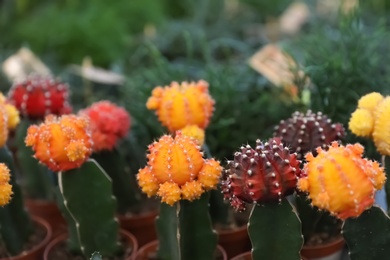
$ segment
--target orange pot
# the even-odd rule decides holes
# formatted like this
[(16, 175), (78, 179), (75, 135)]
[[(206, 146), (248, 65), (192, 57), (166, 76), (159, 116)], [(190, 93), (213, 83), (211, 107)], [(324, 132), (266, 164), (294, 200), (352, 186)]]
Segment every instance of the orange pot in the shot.
[(35, 247), (28, 251), (26, 251), (19, 255), (11, 257), (4, 258), (0, 258), (0, 260), (41, 260), (45, 249), (45, 246), (48, 244), (52, 237), (52, 231), (50, 226), (48, 222), (45, 220), (37, 216), (31, 216), (33, 222), (42, 227), (46, 230), (46, 235), (42, 241), (37, 245)]
[[(120, 235), (124, 238), (125, 238), (126, 243), (133, 248), (133, 249), (130, 255), (126, 256), (125, 260), (135, 260), (138, 248), (138, 244), (136, 238), (130, 233), (124, 230), (120, 230)], [(68, 235), (67, 233), (63, 233), (52, 240), (47, 246), (44, 251), (43, 258), (43, 260), (54, 260), (50, 258), (49, 257), (51, 252), (53, 248), (55, 248), (58, 244), (63, 243), (65, 243), (66, 238), (67, 239)]]
[[(156, 240), (147, 244), (140, 248), (137, 254), (136, 259), (137, 260), (148, 260), (150, 259), (149, 256), (157, 251), (158, 243), (158, 241)], [(225, 251), (222, 247), (218, 245), (217, 248), (221, 255), (223, 260), (227, 260), (228, 259), (227, 255)]]
[(251, 244), (247, 229), (247, 225), (243, 225), (235, 229), (217, 229), (219, 240), (218, 242), (225, 250), (229, 259), (232, 257), (252, 249), (251, 248)]
[(302, 256), (307, 257), (305, 258), (311, 259), (325, 257), (335, 254), (339, 253), (341, 254), (343, 249), (345, 246), (345, 242), (344, 238), (341, 236), (337, 239), (329, 243), (314, 246), (310, 246), (304, 245), (301, 251)]

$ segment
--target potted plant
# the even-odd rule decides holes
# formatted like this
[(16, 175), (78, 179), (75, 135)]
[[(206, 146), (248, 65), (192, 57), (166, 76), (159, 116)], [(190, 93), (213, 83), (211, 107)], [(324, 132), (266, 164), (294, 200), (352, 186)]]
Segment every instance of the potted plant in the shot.
[(68, 223), (68, 233), (60, 235), (51, 242), (45, 250), (44, 259), (71, 259), (79, 255), (88, 258), (95, 252), (99, 252), (106, 257), (119, 256), (123, 259), (133, 259), (137, 250), (137, 242), (133, 235), (125, 231), (119, 229), (119, 223), (115, 217), (116, 211), (116, 200), (112, 192), (112, 183), (109, 177), (94, 159), (88, 159), (92, 152), (92, 140), (87, 118), (71, 115), (64, 115), (58, 118), (50, 114), (41, 125), (32, 125), (28, 129), (25, 141), (27, 146), (33, 147), (34, 157), (54, 172), (58, 172), (58, 177), (60, 196), (59, 200), (60, 208)]
[[(93, 151), (91, 157), (94, 158), (110, 177), (113, 183), (113, 191), (117, 201), (118, 218), (120, 222), (121, 227), (135, 235), (140, 246), (156, 239), (155, 225), (154, 220), (157, 215), (157, 205), (154, 201), (145, 199), (141, 194), (135, 179), (135, 173), (131, 171), (129, 165), (138, 164), (134, 161), (126, 162), (126, 152), (132, 147), (121, 147), (120, 145), (129, 134), (131, 123), (131, 119), (129, 113), (123, 108), (107, 100), (103, 100), (92, 104), (91, 106), (78, 112), (79, 114), (88, 117), (92, 134), (91, 135), (93, 143), (92, 147)], [(130, 146), (127, 142), (125, 145)]]
[(1, 246), (0, 255), (0, 259), (29, 260), (38, 260), (42, 258), (44, 248), (51, 238), (52, 234), (50, 225), (43, 219), (39, 217), (31, 215), (25, 210), (23, 197), (20, 188), (17, 183), (16, 178), (16, 174), (13, 157), (6, 145), (8, 137), (8, 133), (9, 122), (17, 122), (18, 113), (8, 113), (16, 110), (8, 108), (4, 103), (0, 103), (0, 192), (0, 242)]
[(159, 259), (216, 259), (216, 257), (227, 259), (223, 249), (217, 247), (217, 234), (213, 231), (209, 214), (209, 190), (215, 189), (218, 183), (222, 169), (218, 161), (214, 159), (204, 159), (200, 147), (196, 141), (178, 131), (175, 136), (165, 135), (149, 146), (148, 162), (147, 166), (141, 169), (137, 175), (138, 182), (143, 192), (150, 196), (160, 196), (161, 202), (159, 215), (156, 221), (158, 237), (158, 242), (142, 247), (138, 255), (138, 259), (150, 259), (153, 255)]
[[(332, 123), (331, 119), (320, 112), (314, 113), (310, 110), (304, 113), (300, 112), (294, 112), (290, 118), (283, 120), (275, 127), (274, 136), (280, 138), (283, 143), (289, 147), (292, 152), (296, 152), (299, 159), (305, 160), (305, 155), (309, 152), (316, 154), (316, 148), (319, 147), (326, 149), (331, 142), (343, 139), (345, 135), (344, 127), (339, 123)], [(302, 256), (309, 258), (314, 258), (329, 257), (333, 255), (335, 259), (340, 258), (344, 248), (345, 242), (340, 232), (342, 222), (325, 211), (321, 211), (311, 205), (310, 201), (305, 194), (298, 191), (295, 195), (295, 203), (299, 217), (302, 223), (302, 230), (304, 238), (304, 245), (301, 252)]]
[(46, 219), (51, 224), (54, 234), (62, 231), (65, 227), (65, 222), (56, 205), (55, 200), (56, 175), (49, 170), (45, 165), (40, 164), (33, 157), (33, 152), (30, 147), (26, 147), (24, 142), (27, 132), (27, 128), (32, 124), (41, 122), (47, 114), (51, 114), (60, 115), (69, 113), (72, 109), (69, 103), (69, 86), (65, 83), (53, 78), (52, 76), (33, 74), (23, 80), (14, 82), (8, 93), (8, 97), (7, 101), (15, 106), (21, 114), (21, 121), (15, 132), (12, 142), (14, 152), (16, 157), (17, 167), (21, 174), (22, 185), (26, 198), (26, 205), (30, 212)]
[[(148, 109), (154, 110), (161, 124), (166, 127), (171, 134), (175, 134), (175, 131), (180, 130), (182, 134), (194, 138), (202, 148), (208, 158), (213, 158), (205, 141), (205, 132), (213, 114), (215, 102), (208, 92), (209, 85), (205, 80), (200, 80), (196, 82), (173, 82), (168, 86), (154, 88), (151, 96), (148, 100), (146, 105)], [(218, 233), (219, 239), (219, 243), (226, 251), (229, 258), (240, 252), (246, 251), (250, 247), (249, 238), (246, 231), (246, 226), (247, 219), (244, 217), (238, 218), (236, 214), (229, 209), (228, 205), (224, 202), (219, 190), (212, 190), (210, 196), (210, 211), (213, 225)]]

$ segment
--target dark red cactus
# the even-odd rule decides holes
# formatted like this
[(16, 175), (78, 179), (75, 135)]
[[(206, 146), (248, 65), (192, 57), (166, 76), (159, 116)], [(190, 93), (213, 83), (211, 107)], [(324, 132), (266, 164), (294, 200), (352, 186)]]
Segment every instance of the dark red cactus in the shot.
[(297, 158), (296, 153), (291, 154), (288, 147), (283, 146), (279, 138), (274, 138), (263, 144), (260, 140), (256, 140), (256, 147), (253, 149), (250, 145), (242, 146), (240, 150), (234, 154), (234, 160), (228, 162), (228, 168), (224, 170), (222, 181), (222, 189), (225, 199), (229, 199), (232, 206), (239, 211), (245, 210), (246, 203), (255, 203), (280, 202), (282, 198), (293, 193), (296, 187), (297, 181), (301, 174), (300, 166), (300, 162)]
[(71, 108), (68, 101), (69, 95), (69, 88), (67, 84), (57, 81), (51, 77), (47, 76), (32, 75), (25, 80), (14, 84), (11, 88), (8, 94), (8, 99), (21, 113), (25, 117), (36, 119), (43, 119), (46, 115), (51, 114), (59, 115), (66, 114), (71, 112)]
[(316, 153), (315, 149), (320, 146), (320, 147), (325, 148), (333, 142), (342, 139), (345, 135), (344, 127), (340, 123), (332, 124), (331, 120), (320, 112), (314, 113), (309, 110), (305, 114), (300, 112), (294, 112), (291, 118), (281, 121), (279, 125), (275, 127), (274, 137), (280, 137), (283, 143), (289, 146), (292, 151), (297, 152), (299, 160), (300, 159), (304, 158), (304, 155), (309, 152)]

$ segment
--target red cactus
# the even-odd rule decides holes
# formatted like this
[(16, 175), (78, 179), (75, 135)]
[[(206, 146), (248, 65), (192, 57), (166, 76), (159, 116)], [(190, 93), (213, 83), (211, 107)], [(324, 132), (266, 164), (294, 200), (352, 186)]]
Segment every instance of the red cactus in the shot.
[(235, 152), (233, 161), (228, 161), (228, 168), (224, 171), (222, 183), (222, 189), (225, 199), (229, 199), (232, 205), (236, 210), (241, 211), (245, 209), (246, 203), (264, 203), (281, 201), (282, 198), (293, 193), (296, 187), (298, 177), (301, 175), (300, 164), (296, 154), (291, 154), (288, 147), (283, 146), (279, 138), (274, 138), (263, 144), (260, 140), (257, 140), (255, 150), (249, 145), (241, 147), (241, 151)]
[(72, 109), (71, 108), (68, 101), (69, 93), (69, 88), (67, 84), (57, 81), (51, 77), (47, 76), (32, 75), (25, 80), (14, 84), (11, 88), (8, 94), (8, 101), (12, 104), (20, 111), (23, 116), (35, 119), (42, 119), (49, 114), (61, 115), (70, 113)]
[(298, 112), (292, 113), (292, 117), (286, 120), (282, 120), (279, 125), (275, 127), (274, 136), (281, 138), (281, 141), (290, 147), (293, 151), (298, 153), (298, 159), (304, 158), (304, 155), (309, 152), (315, 153), (315, 149), (318, 147), (326, 148), (333, 141), (341, 140), (345, 135), (344, 127), (340, 123), (332, 124), (331, 120), (320, 112), (314, 113), (310, 110), (305, 113)]

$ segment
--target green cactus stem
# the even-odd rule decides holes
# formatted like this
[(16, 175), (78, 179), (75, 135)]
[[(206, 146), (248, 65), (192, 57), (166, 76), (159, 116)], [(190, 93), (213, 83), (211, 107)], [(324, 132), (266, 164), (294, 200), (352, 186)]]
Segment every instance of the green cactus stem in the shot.
[(182, 260), (182, 259), (191, 260), (208, 260), (215, 259), (214, 255), (217, 247), (217, 234), (213, 231), (208, 207), (210, 193), (204, 193), (199, 200), (190, 201), (182, 200), (173, 206), (162, 204), (160, 210), (160, 214), (157, 221), (159, 243), (160, 243), (158, 254), (159, 259)]
[(77, 236), (81, 251), (85, 257), (90, 257), (93, 253), (98, 251), (104, 256), (112, 256), (120, 253), (119, 234), (119, 226), (118, 222), (115, 218), (116, 210), (116, 200), (112, 192), (112, 183), (109, 177), (104, 171), (94, 160), (90, 159), (79, 168), (59, 173), (59, 187), (64, 201), (64, 205), (75, 222), (74, 228), (76, 229)]
[(389, 259), (390, 253), (390, 219), (382, 209), (374, 205), (372, 208), (365, 211), (357, 218), (350, 218), (345, 221), (342, 230), (344, 238), (348, 246), (351, 260), (378, 260)]
[(303, 244), (303, 238), (301, 234), (301, 223), (294, 208), (285, 197), (280, 204), (273, 204), (271, 203), (264, 206), (260, 205), (255, 205), (252, 210), (249, 221), (248, 230), (252, 245), (252, 259), (255, 260), (269, 259), (276, 260), (301, 260), (300, 251)]
[(24, 142), (26, 135), (28, 127), (32, 124), (28, 119), (22, 119), (17, 129), (16, 134), (16, 142), (17, 150), (16, 155), (18, 164), (17, 165), (20, 172), (23, 177), (23, 186), (26, 190), (27, 194), (30, 198), (48, 200), (54, 200), (55, 196), (53, 186), (54, 188), (54, 183), (50, 176), (49, 171), (47, 167), (41, 164), (33, 157), (34, 153), (31, 147), (27, 147)]
[(126, 166), (124, 159), (117, 149), (115, 149), (111, 151), (102, 151), (98, 153), (94, 153), (93, 157), (111, 178), (113, 185), (113, 191), (114, 195), (117, 199), (118, 208), (118, 212), (122, 214), (131, 211), (133, 212), (138, 205), (141, 197), (140, 192), (137, 186), (134, 174), (130, 173), (130, 168)]
[(10, 170), (11, 175), (11, 179), (10, 183), (12, 187), (13, 194), (11, 202), (7, 205), (3, 207), (0, 207), (0, 231), (1, 237), (8, 251), (13, 255), (17, 255), (22, 251), (24, 246), (27, 241), (33, 230), (32, 222), (30, 218), (25, 210), (21, 191), (15, 179), (15, 168), (12, 156), (8, 149), (5, 146), (0, 149), (0, 162), (5, 163)]

